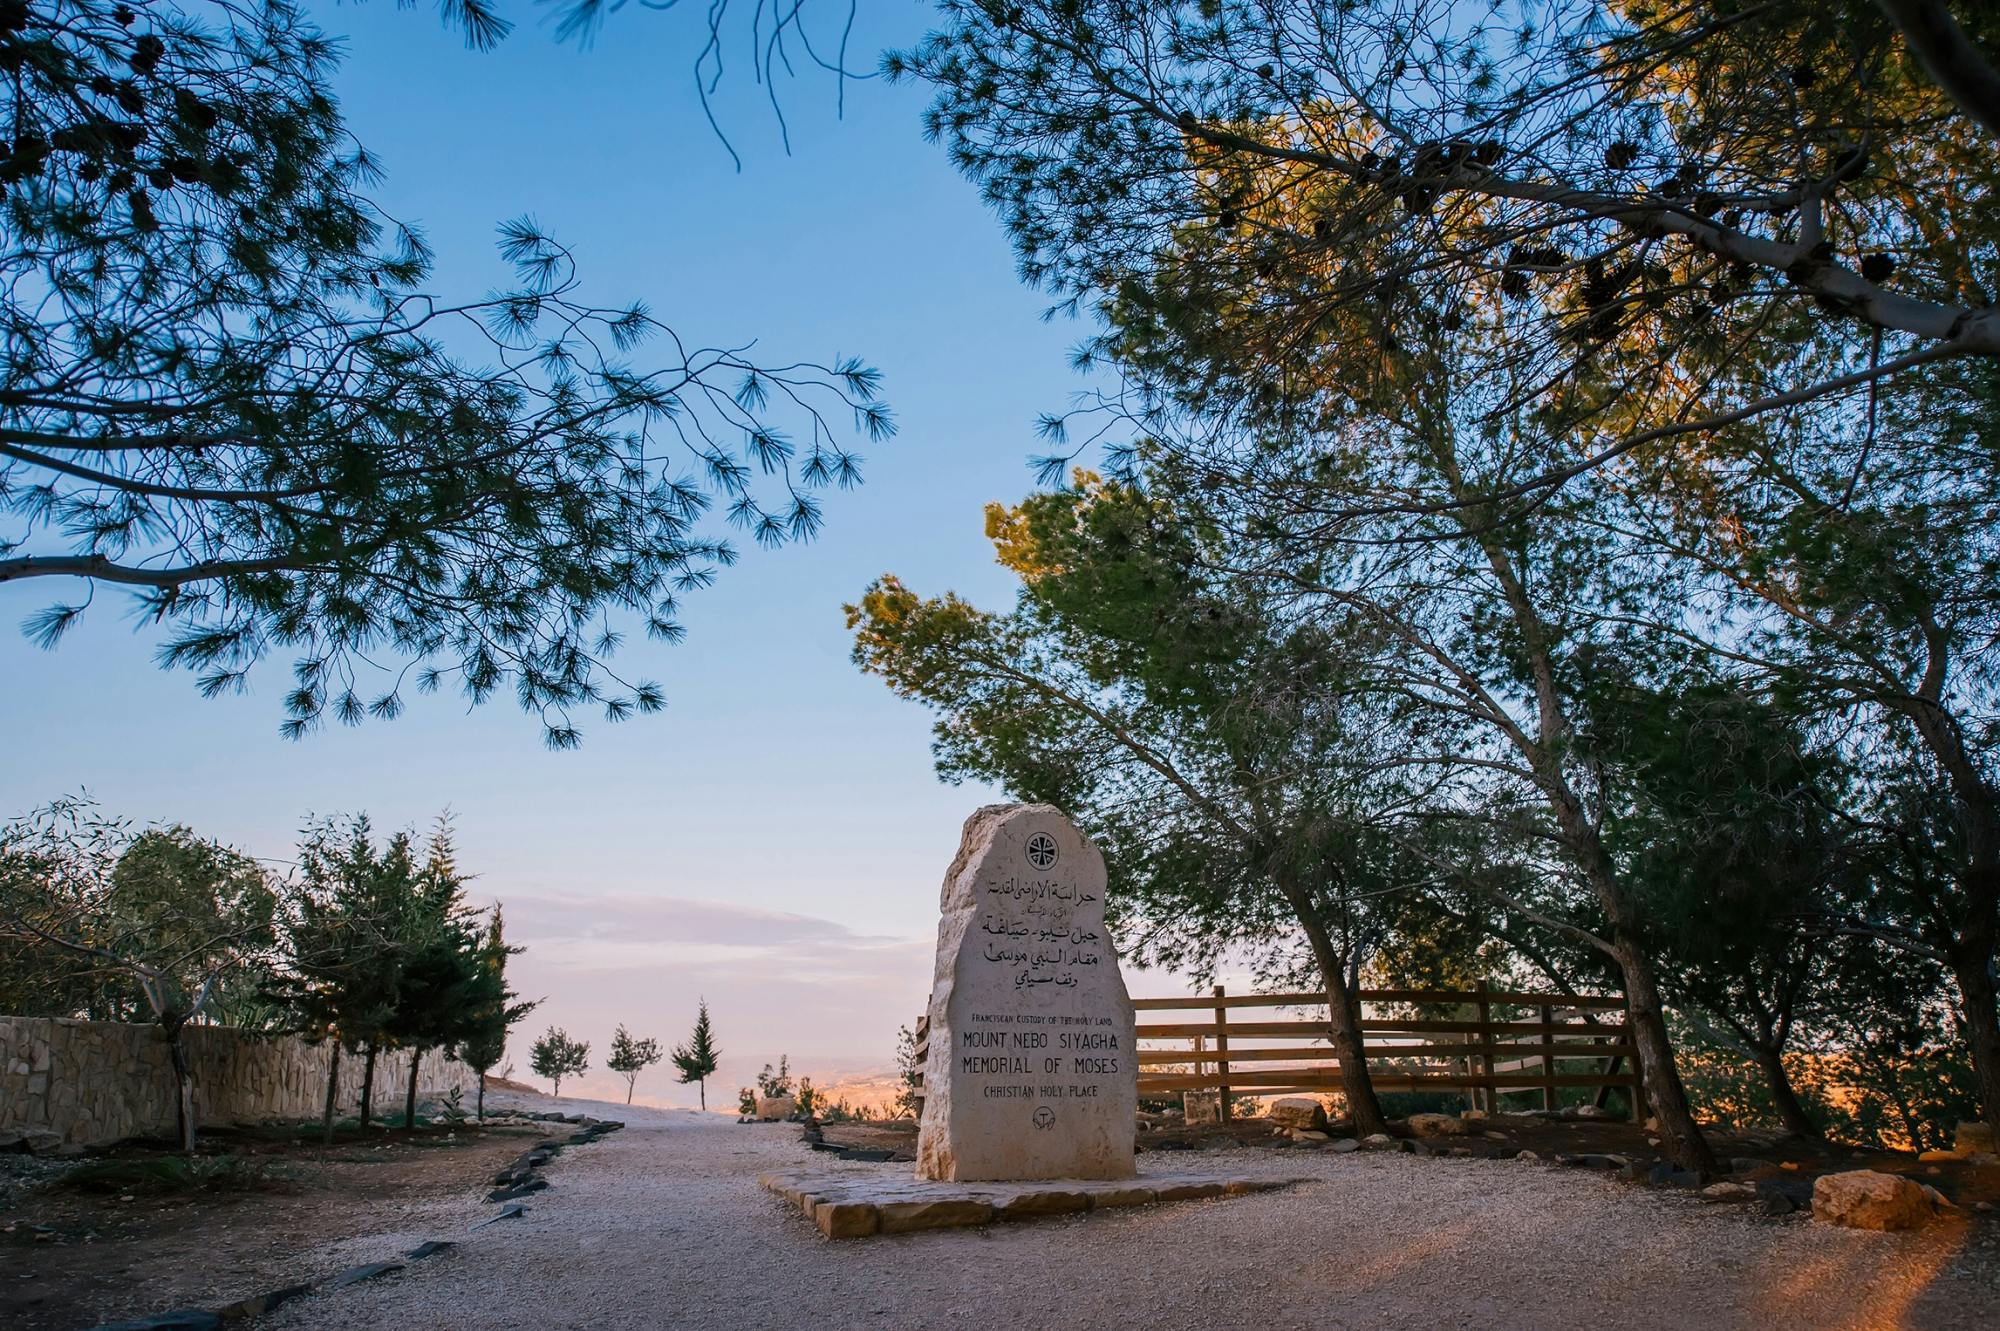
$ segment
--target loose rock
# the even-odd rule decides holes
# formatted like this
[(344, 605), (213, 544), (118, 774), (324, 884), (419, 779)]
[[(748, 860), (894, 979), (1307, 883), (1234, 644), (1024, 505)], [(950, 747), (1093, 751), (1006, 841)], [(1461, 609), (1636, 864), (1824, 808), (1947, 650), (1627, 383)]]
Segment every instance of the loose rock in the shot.
[(1310, 1097), (1286, 1097), (1273, 1102), (1268, 1114), (1273, 1123), (1281, 1128), (1323, 1131), (1328, 1127), (1328, 1119), (1323, 1105), (1318, 1099)]
[(1938, 1217), (1937, 1195), (1925, 1186), (1906, 1177), (1869, 1170), (1856, 1170), (1824, 1175), (1816, 1180), (1813, 1195), (1813, 1212), (1816, 1218), (1840, 1226), (1886, 1231), (1922, 1228)]

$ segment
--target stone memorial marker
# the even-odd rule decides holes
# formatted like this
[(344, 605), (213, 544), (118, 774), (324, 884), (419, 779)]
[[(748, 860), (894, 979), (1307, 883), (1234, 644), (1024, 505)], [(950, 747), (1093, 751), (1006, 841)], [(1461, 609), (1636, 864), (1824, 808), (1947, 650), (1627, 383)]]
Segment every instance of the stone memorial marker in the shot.
[(1105, 869), (1101, 855), (1055, 807), (1044, 805), (995, 805), (978, 809), (965, 824), (960, 848), (943, 885), (917, 1165), (919, 1179), (958, 1181), (1133, 1178), (1137, 1071), (1132, 1008), (1104, 922)]

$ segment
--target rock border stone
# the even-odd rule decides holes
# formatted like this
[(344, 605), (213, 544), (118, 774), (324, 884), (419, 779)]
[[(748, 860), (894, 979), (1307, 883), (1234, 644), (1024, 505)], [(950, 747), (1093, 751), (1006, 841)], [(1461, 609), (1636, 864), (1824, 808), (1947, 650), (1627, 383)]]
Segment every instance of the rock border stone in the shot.
[(1175, 1172), (1113, 1180), (1049, 1180), (1018, 1182), (956, 1182), (913, 1179), (903, 1172), (788, 1170), (760, 1174), (759, 1184), (794, 1205), (829, 1239), (859, 1238), (1032, 1219), (1053, 1215), (1271, 1191), (1309, 1180), (1301, 1178), (1246, 1177), (1219, 1173)]

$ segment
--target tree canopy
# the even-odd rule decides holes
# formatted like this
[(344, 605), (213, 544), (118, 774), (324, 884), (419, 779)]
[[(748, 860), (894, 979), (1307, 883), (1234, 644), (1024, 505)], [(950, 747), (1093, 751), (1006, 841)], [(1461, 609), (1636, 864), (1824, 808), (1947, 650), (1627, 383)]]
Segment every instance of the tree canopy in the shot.
[[(509, 689), (557, 747), (578, 742), (577, 708), (593, 705), (612, 720), (661, 706), (657, 685), (613, 674), (606, 663), (634, 622), (658, 640), (679, 639), (678, 602), (734, 558), (729, 529), (767, 545), (809, 538), (823, 523), (819, 491), (856, 482), (861, 461), (845, 441), (891, 434), (876, 372), (857, 361), (767, 363), (684, 339), (637, 300), (610, 308), (585, 301), (574, 256), (525, 217), (502, 225), (498, 244), (513, 284), (483, 298), (456, 301), (427, 290), (433, 255), (420, 231), (385, 215), (364, 193), (380, 166), (347, 129), (327, 88), (339, 48), (287, 1), (31, 0), (6, 11), (0, 113), (12, 128), (0, 170), (6, 226), (0, 249), (0, 515), (0, 581), (74, 587), (27, 620), (29, 636), (52, 646), (90, 606), (99, 587), (125, 588), (166, 632), (160, 661), (194, 671), (204, 693), (234, 689), (269, 654), (293, 657), (285, 732), (397, 715), (414, 687), (454, 686), (475, 703)], [(478, 0), (446, 6), (475, 33), (493, 22)]]

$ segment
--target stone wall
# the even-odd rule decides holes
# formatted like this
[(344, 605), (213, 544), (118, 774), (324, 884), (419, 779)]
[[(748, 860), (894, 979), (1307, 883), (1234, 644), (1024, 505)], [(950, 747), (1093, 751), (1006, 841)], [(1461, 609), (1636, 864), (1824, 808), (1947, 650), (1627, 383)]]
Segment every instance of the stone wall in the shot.
[[(133, 1137), (170, 1137), (175, 1133), (174, 1085), (168, 1051), (156, 1026), (0, 1016), (0, 1137), (23, 1133), (54, 1133), (70, 1147), (98, 1146)], [(330, 1050), (295, 1038), (214, 1026), (192, 1026), (183, 1035), (192, 1062), (197, 1119), (203, 1127), (319, 1118), (323, 1108)], [(476, 1092), (476, 1075), (463, 1064), (435, 1053), (425, 1056), (419, 1074), (419, 1095), (440, 1097), (458, 1089), (470, 1103)], [(378, 1061), (372, 1097), (376, 1114), (400, 1113), (409, 1071), (409, 1056), (391, 1054)], [(342, 1055), (337, 1102), (343, 1117), (358, 1111), (363, 1067), (360, 1059)]]

